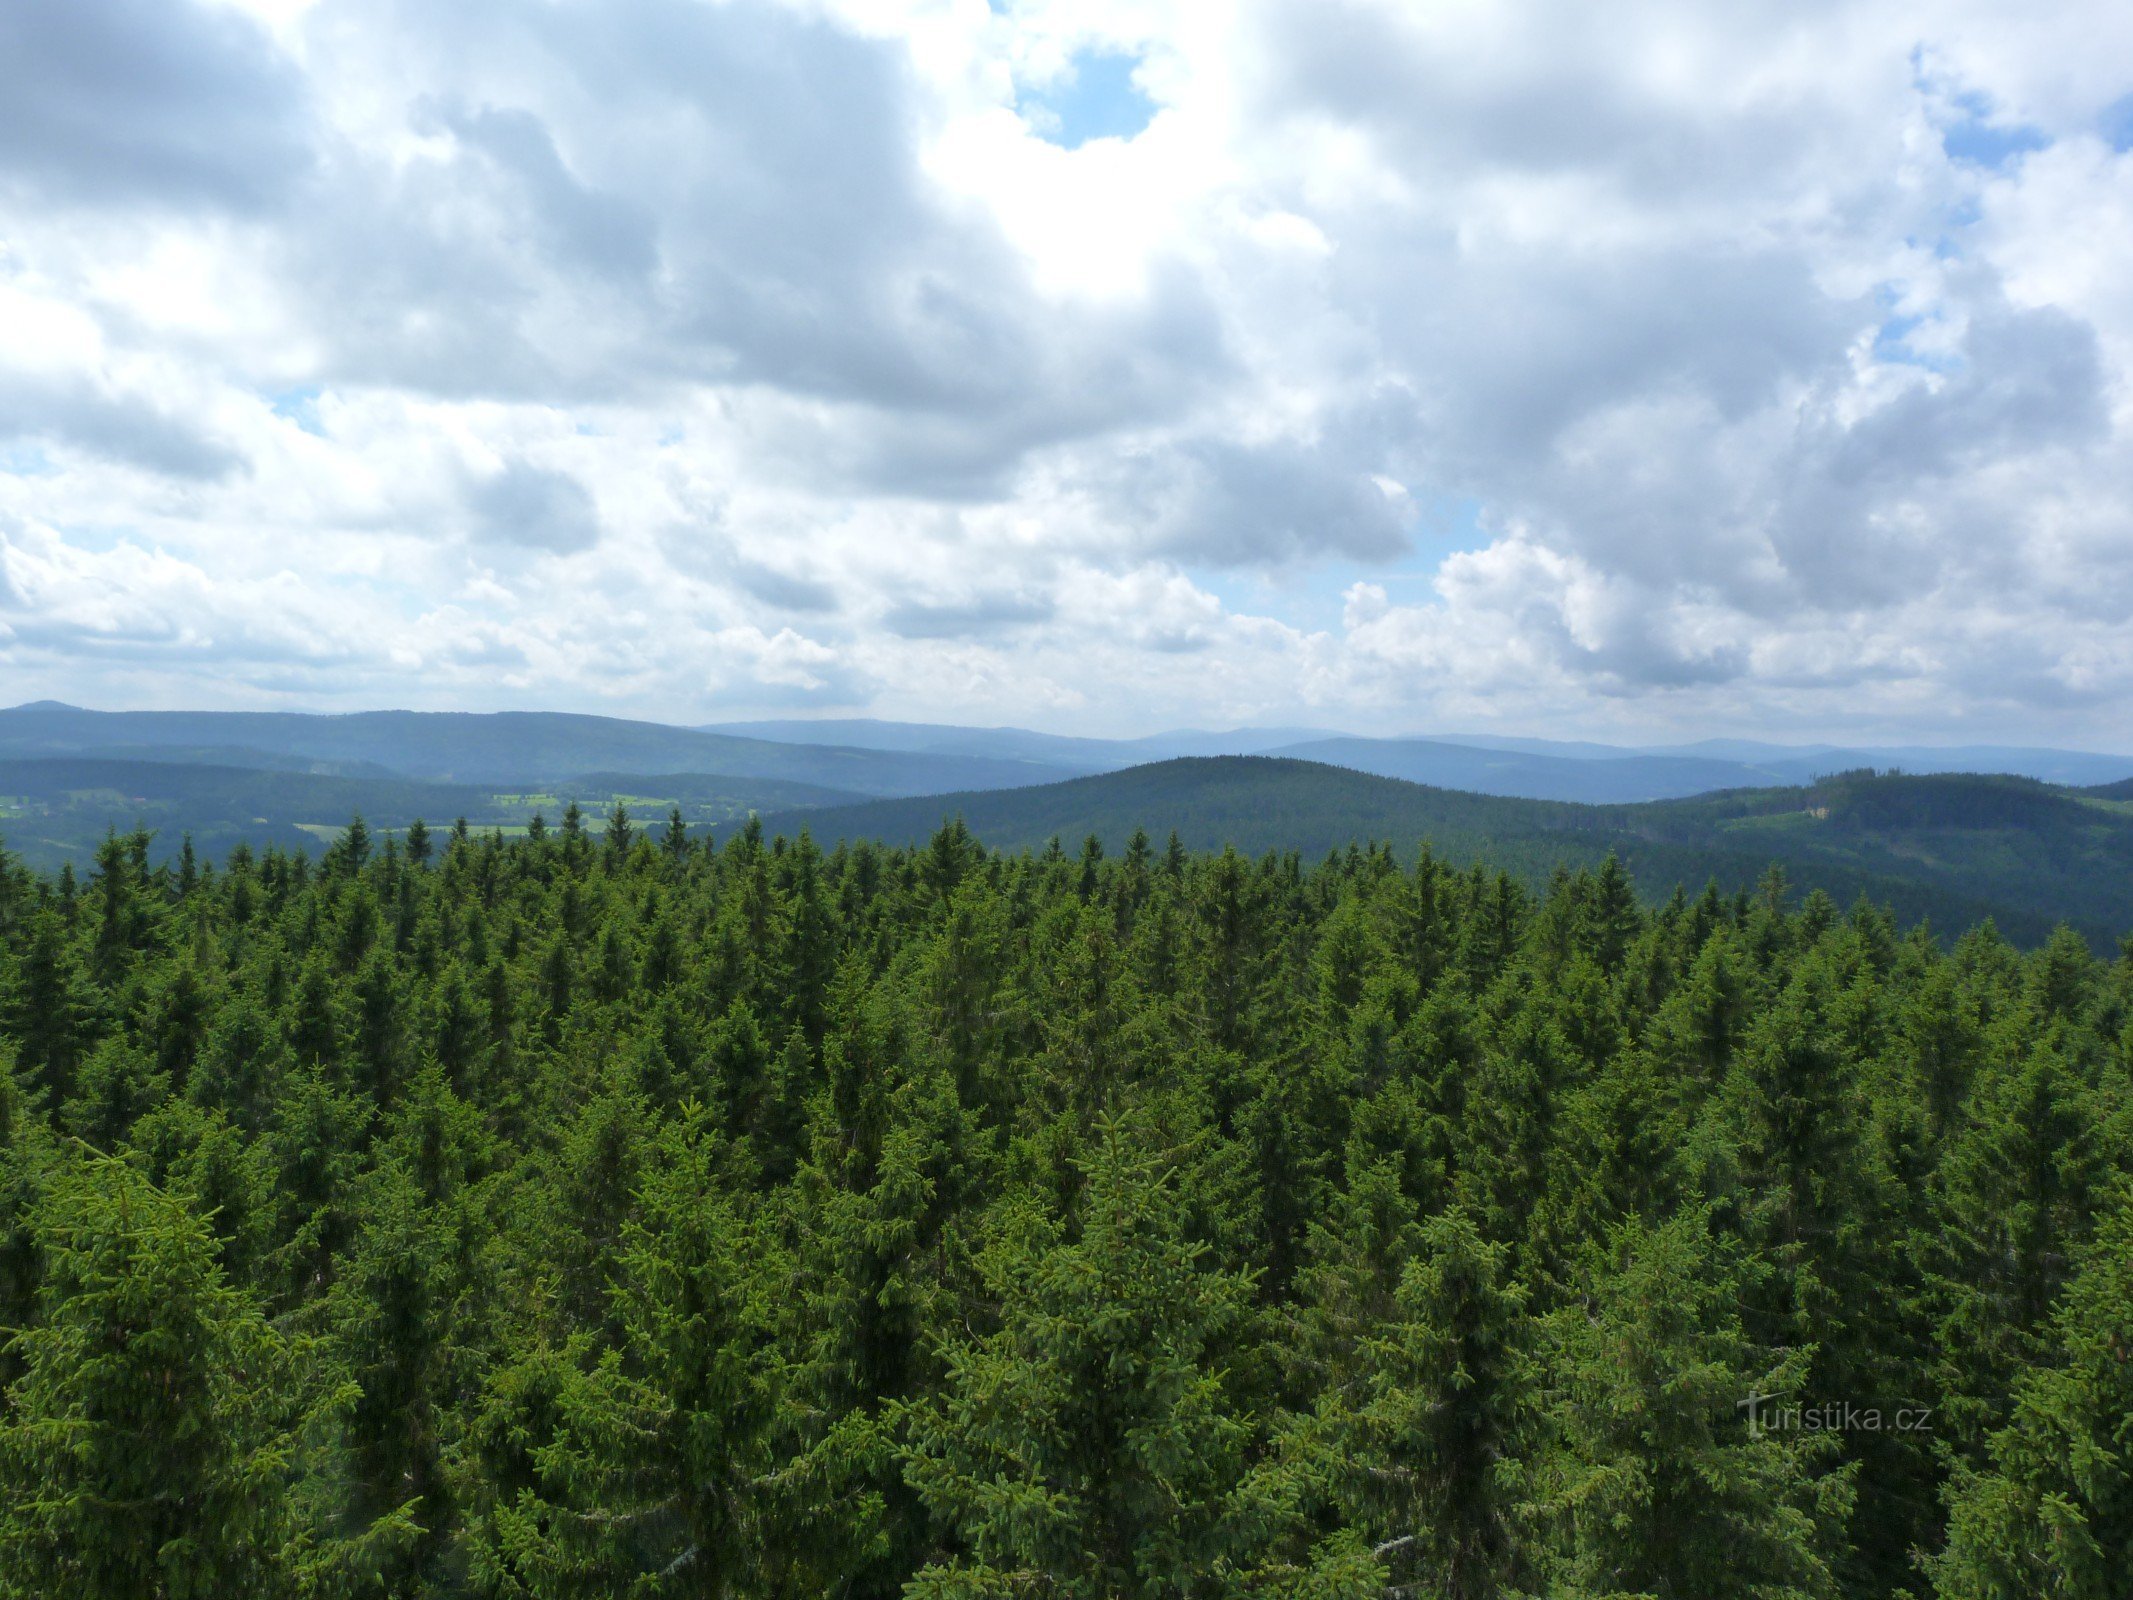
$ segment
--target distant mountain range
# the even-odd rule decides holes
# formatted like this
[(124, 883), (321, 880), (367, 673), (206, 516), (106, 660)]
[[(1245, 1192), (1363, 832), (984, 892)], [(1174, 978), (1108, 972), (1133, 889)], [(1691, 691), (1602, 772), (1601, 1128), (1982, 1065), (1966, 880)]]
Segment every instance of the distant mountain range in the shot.
[(1189, 756), (1275, 755), (1484, 794), (1603, 803), (1674, 798), (1721, 789), (1799, 783), (1844, 769), (1896, 767), (1909, 772), (1998, 771), (2060, 784), (2091, 785), (2133, 779), (2133, 757), (2013, 747), (1792, 747), (1735, 740), (1646, 749), (1504, 737), (1368, 738), (1300, 728), (1177, 731), (1135, 740), (1073, 738), (1013, 728), (975, 728), (858, 719), (762, 721), (694, 728), (569, 713), (440, 713), (381, 711), (329, 716), (271, 712), (101, 712), (45, 701), (0, 711), (0, 758), (84, 756), (494, 786), (542, 786), (592, 773), (678, 773), (787, 781), (881, 797), (1017, 787)]
[(763, 721), (714, 725), (704, 731), (765, 741), (853, 747), (906, 754), (1015, 760), (1051, 766), (1056, 777), (1107, 771), (1187, 756), (1264, 755), (1314, 761), (1435, 786), (1503, 796), (1608, 803), (1677, 798), (1721, 789), (1797, 784), (1840, 771), (1891, 768), (1913, 773), (1969, 772), (2006, 773), (2077, 787), (2133, 778), (2133, 756), (2006, 746), (1793, 746), (1738, 740), (1711, 740), (1679, 746), (1639, 747), (1483, 735), (1371, 738), (1300, 728), (1177, 731), (1134, 740), (1072, 738), (1012, 728), (980, 728), (848, 719)]
[(0, 711), (0, 757), (85, 756), (307, 771), (338, 776), (389, 775), (438, 782), (513, 786), (544, 785), (591, 771), (682, 772), (795, 781), (862, 794), (898, 795), (1056, 780), (1055, 766), (1008, 757), (923, 753), (751, 739), (659, 724), (569, 713), (513, 712), (487, 714), (383, 711), (338, 715), (226, 712), (100, 712), (43, 702)]
[[(1619, 852), (1652, 888), (1713, 878), (1737, 888), (1776, 858), (1845, 900), (1861, 892), (1950, 926), (1989, 913), (2026, 937), (2063, 915), (2101, 942), (2133, 917), (2133, 758), (2049, 749), (1786, 746), (1739, 740), (1645, 749), (1495, 736), (1368, 738), (1303, 728), (1177, 731), (1133, 741), (869, 720), (748, 722), (693, 728), (578, 714), (98, 712), (46, 702), (0, 710), (0, 840), (34, 866), (87, 865), (107, 828), (150, 827), (164, 856), (187, 835), (212, 859), (238, 842), (315, 849), (357, 813), (387, 832), (419, 818), (514, 831), (573, 802), (601, 815), (619, 801), (646, 824), (678, 808), (691, 828), (720, 828), (759, 812), (774, 829), (911, 842), (957, 814), (987, 843), (1012, 849), (1097, 833), (1116, 849), (1136, 825), (1198, 845), (1313, 853), (1372, 838), (1409, 848), (1425, 837), (1459, 859), (1486, 859), (1530, 876)], [(1836, 778), (1867, 768), (1903, 768), (1908, 778)]]

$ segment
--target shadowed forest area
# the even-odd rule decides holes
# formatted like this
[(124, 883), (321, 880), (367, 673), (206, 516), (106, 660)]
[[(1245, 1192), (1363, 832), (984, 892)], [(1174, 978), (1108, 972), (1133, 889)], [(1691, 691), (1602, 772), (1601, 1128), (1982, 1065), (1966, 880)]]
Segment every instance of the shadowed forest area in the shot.
[(1946, 942), (1768, 874), (1758, 892), (1641, 902), (1616, 859), (1545, 886), (1384, 847), (1256, 858), (1153, 843), (991, 852), (956, 823), (910, 848), (640, 828), (620, 809), (514, 837), (351, 826), (329, 850), (152, 863), (146, 835), (111, 835), (87, 874), (0, 874), (0, 1597), (637, 1597), (1679, 1597), (1683, 1600), (2124, 1595), (2133, 1533), (2133, 940), (2112, 958), (2067, 929), (2025, 951), (1984, 924)]

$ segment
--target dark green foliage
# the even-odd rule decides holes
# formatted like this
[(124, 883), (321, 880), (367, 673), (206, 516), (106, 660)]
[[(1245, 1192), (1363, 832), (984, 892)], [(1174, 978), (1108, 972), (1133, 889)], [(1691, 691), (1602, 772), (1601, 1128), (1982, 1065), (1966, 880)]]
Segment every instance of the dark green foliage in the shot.
[(1691, 1210), (1659, 1228), (1626, 1227), (1588, 1293), (1557, 1311), (1553, 1320), (1560, 1446), (1544, 1468), (1539, 1511), (1560, 1526), (1560, 1539), (1542, 1558), (1555, 1569), (1558, 1591), (1584, 1596), (1697, 1596), (1701, 1600), (1802, 1600), (1839, 1593), (1836, 1576), (1853, 1488), (1835, 1436), (1762, 1424), (1765, 1397), (1789, 1397), (1809, 1378), (1806, 1352), (1778, 1353), (1750, 1339), (1735, 1308), (1741, 1280), (1699, 1214)]
[(9, 1385), (0, 1442), (0, 1596), (94, 1600), (177, 1600), (237, 1594), (271, 1599), (333, 1591), (362, 1573), (366, 1551), (334, 1552), (303, 1526), (290, 1481), (307, 1425), (324, 1396), (306, 1392), (305, 1353), (268, 1325), (249, 1298), (225, 1282), (200, 1216), (151, 1187), (119, 1161), (65, 1159), (52, 1174), (35, 1214), (44, 1272), (35, 1318), (13, 1341), (18, 1374)]
[(1221, 1594), (1237, 1588), (1253, 1549), (1243, 1482), (1252, 1426), (1220, 1361), (1247, 1313), (1249, 1282), (1202, 1261), (1207, 1248), (1184, 1237), (1176, 1202), (1153, 1162), (1115, 1124), (1100, 1131), (1077, 1203), (1066, 1216), (1017, 1215), (1005, 1221), (984, 1278), (1004, 1314), (1002, 1328), (981, 1340), (950, 1345), (942, 1396), (910, 1412), (907, 1470), (921, 1495), (952, 1532), (957, 1552), (917, 1574), (914, 1596), (1003, 1596), (1031, 1589), (1081, 1600)]
[(17, 952), (0, 995), (0, 1021), (15, 1045), (16, 1065), (31, 1085), (56, 1104), (72, 1095), (78, 1071), (96, 1033), (98, 994), (83, 972), (77, 942), (70, 938), (65, 917), (49, 905), (37, 911), (26, 935), (18, 928), (10, 932)]
[(1314, 1424), (1341, 1486), (1340, 1500), (1354, 1515), (1391, 1574), (1453, 1600), (1480, 1600), (1532, 1579), (1530, 1543), (1522, 1526), (1540, 1425), (1538, 1327), (1527, 1314), (1525, 1292), (1508, 1280), (1506, 1250), (1485, 1240), (1470, 1218), (1455, 1209), (1432, 1218), (1413, 1234), (1414, 1251), (1389, 1299), (1354, 1353), (1357, 1384), (1325, 1390)]
[[(1598, 868), (1611, 853), (1650, 891), (1716, 878), (1730, 891), (1749, 889), (1772, 859), (1781, 857), (1800, 888), (1820, 887), (1840, 906), (1865, 896), (1890, 905), (1902, 920), (1956, 928), (1991, 917), (2026, 943), (2043, 942), (2057, 922), (2069, 922), (2101, 949), (2116, 937), (2133, 887), (2133, 815), (2089, 801), (2093, 791), (2055, 789), (2028, 779), (1973, 775), (1846, 774), (1806, 787), (1751, 788), (1638, 804), (1592, 804), (1512, 798), (1423, 785), (1300, 759), (1222, 757), (1164, 761), (1066, 782), (875, 801), (773, 815), (771, 825), (810, 826), (823, 837), (868, 837), (915, 845), (953, 816), (995, 846), (1038, 849), (1049, 839), (1096, 836), (1106, 849), (1118, 850), (1153, 816), (1173, 824), (1187, 846), (1290, 850), (1314, 860), (1362, 835), (1408, 842), (1426, 837), (1461, 858), (1485, 857), (1528, 885), (1544, 884), (1558, 866)], [(1606, 965), (1605, 935), (1593, 953)]]
[(510, 840), (470, 825), (409, 837), (353, 826), (316, 862), (272, 847), (211, 867), (114, 832), (80, 883), (0, 874), (0, 1595), (814, 1600), (934, 1596), (1876, 1600), (2120, 1594), (2131, 1567), (2126, 1305), (2133, 1300), (2133, 963), (2065, 932), (2026, 954), (1984, 925), (1948, 946), (1759, 867), (1652, 907), (1630, 877), (1664, 852), (1505, 853), (1516, 875), (1378, 848), (1210, 856), (1100, 825), (999, 854), (956, 823), (906, 848), (641, 825), (610, 797)]
[(2121, 1594), (2133, 1565), (2133, 1200), (2122, 1202), (2100, 1232), (2083, 1271), (2074, 1280), (2050, 1330), (2058, 1358), (2021, 1375), (2009, 1424), (1991, 1437), (1988, 1468), (1960, 1473), (1952, 1491), (1949, 1548), (1936, 1566), (1947, 1600), (1999, 1600), (2003, 1596), (2040, 1595), (2086, 1600)]

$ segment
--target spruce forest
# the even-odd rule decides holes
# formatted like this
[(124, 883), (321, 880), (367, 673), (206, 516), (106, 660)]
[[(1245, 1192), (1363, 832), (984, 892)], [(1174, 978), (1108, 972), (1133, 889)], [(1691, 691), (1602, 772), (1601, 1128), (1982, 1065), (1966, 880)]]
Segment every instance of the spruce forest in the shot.
[(1151, 843), (999, 853), (952, 823), (915, 849), (640, 826), (622, 809), (502, 837), (465, 828), (374, 837), (358, 821), (317, 861), (275, 850), (153, 864), (146, 834), (109, 836), (87, 874), (0, 870), (0, 1586), (4, 1600), (348, 1597), (1179, 1600), (1541, 1597), (1810, 1600), (2125, 1596), (2133, 1561), (2133, 940), (2111, 958), (2068, 930), (2025, 950), (1985, 926), (1936, 932), (1766, 876), (1757, 893), (1680, 890), (1655, 907), (1612, 858), (1536, 889), (1399, 843), (1304, 860)]

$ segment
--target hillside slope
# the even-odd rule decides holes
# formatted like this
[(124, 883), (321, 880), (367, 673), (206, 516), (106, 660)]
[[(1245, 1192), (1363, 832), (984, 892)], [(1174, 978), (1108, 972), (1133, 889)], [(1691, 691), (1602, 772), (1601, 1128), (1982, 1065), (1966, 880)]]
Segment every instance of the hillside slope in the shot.
[(1748, 888), (1777, 860), (1800, 890), (1820, 888), (1844, 904), (1865, 893), (1905, 919), (1956, 928), (1990, 915), (2010, 937), (2034, 943), (2064, 919), (2102, 948), (2133, 926), (2133, 816), (2119, 816), (2027, 779), (1843, 776), (1814, 787), (1749, 790), (1645, 805), (1591, 806), (1460, 793), (1283, 757), (1186, 758), (1034, 788), (894, 800), (785, 813), (764, 819), (770, 831), (808, 830), (822, 842), (864, 837), (891, 843), (919, 842), (956, 816), (985, 844), (1010, 851), (1042, 848), (1054, 836), (1070, 849), (1092, 833), (1114, 854), (1141, 827), (1159, 843), (1174, 829), (1187, 847), (1298, 851), (1309, 859), (1356, 842), (1384, 841), (1408, 854), (1423, 840), (1458, 862), (1481, 860), (1537, 882), (1560, 866), (1590, 865), (1615, 852), (1654, 896), (1714, 879), (1728, 892)]

